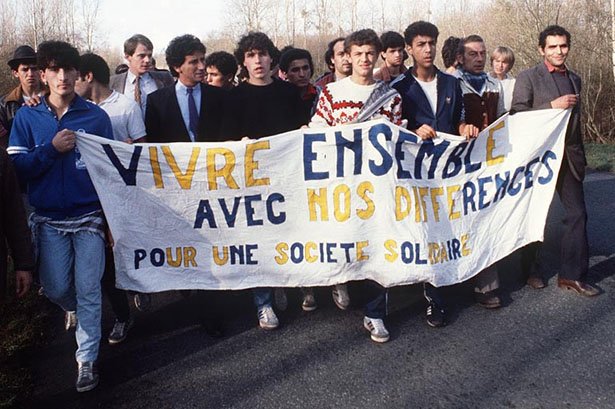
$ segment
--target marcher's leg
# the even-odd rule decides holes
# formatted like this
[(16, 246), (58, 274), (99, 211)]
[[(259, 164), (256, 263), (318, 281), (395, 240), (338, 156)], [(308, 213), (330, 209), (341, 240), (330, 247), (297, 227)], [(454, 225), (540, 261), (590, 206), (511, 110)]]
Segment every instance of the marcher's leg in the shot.
[(561, 269), (559, 277), (563, 279), (585, 281), (587, 275), (589, 264), (588, 235), (587, 237), (587, 213), (585, 204), (583, 184), (574, 177), (568, 166), (567, 161), (564, 161), (559, 176), (557, 186), (557, 190), (565, 210), (564, 227), (561, 243)]
[(90, 362), (97, 360), (101, 335), (101, 313), (102, 309), (101, 282), (105, 264), (105, 246), (104, 239), (98, 234), (86, 231), (80, 231), (72, 235), (75, 258), (75, 284), (77, 303), (77, 315), (78, 321), (76, 333), (76, 339), (78, 347), (75, 355), (78, 362)]
[(366, 280), (364, 283), (368, 296), (368, 301), (365, 306), (364, 327), (370, 332), (370, 336), (373, 341), (380, 343), (387, 342), (390, 337), (383, 320), (387, 312), (387, 289), (376, 282), (371, 280)]
[(53, 302), (66, 311), (75, 311), (76, 307), (76, 302), (73, 278), (73, 266), (74, 256), (70, 237), (44, 224), (40, 226), (38, 238), (39, 260), (38, 268), (41, 284), (44, 289), (45, 295)]
[(497, 264), (493, 264), (476, 275), (474, 279), (475, 287), (474, 289), (477, 301), (483, 307), (491, 309), (501, 307), (501, 299), (497, 296), (496, 291), (499, 287), (499, 280)]

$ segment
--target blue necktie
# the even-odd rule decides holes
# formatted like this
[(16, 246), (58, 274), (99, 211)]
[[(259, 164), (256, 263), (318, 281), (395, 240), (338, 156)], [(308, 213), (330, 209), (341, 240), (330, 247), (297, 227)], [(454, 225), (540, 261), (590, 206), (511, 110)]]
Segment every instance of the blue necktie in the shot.
[(194, 141), (196, 141), (198, 133), (198, 113), (193, 95), (194, 88), (187, 88), (188, 99), (189, 115), (189, 127), (194, 136)]

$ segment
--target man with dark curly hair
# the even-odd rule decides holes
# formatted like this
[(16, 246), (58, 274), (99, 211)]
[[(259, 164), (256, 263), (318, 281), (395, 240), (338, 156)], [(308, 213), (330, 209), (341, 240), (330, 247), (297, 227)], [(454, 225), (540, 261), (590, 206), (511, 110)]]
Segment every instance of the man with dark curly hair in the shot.
[(202, 84), (205, 77), (205, 56), (206, 48), (200, 40), (192, 35), (187, 34), (175, 38), (170, 42), (166, 50), (166, 61), (173, 76), (177, 78), (176, 83), (153, 92), (148, 98), (145, 120), (148, 142), (164, 143), (169, 142), (195, 142), (216, 141), (220, 140), (220, 131), (224, 94), (220, 88)]
[[(273, 79), (271, 69), (279, 61), (279, 52), (271, 40), (263, 32), (250, 32), (241, 38), (234, 53), (239, 64), (247, 74), (247, 80), (241, 83), (230, 91), (225, 109), (222, 134), (225, 139), (239, 140), (243, 138), (257, 139), (282, 133), (299, 128), (308, 122), (308, 117), (304, 112), (298, 88), (287, 82)], [(272, 305), (273, 292), (272, 288), (255, 288), (253, 292), (260, 327), (264, 329), (275, 329), (280, 325)]]
[(37, 62), (43, 82), (49, 87), (49, 95), (43, 97), (37, 106), (20, 108), (14, 119), (7, 151), (11, 156), (18, 175), (27, 185), (29, 200), (34, 209), (31, 219), (38, 251), (38, 270), (42, 286), (47, 297), (66, 311), (76, 311), (77, 322), (75, 335), (78, 347), (75, 355), (78, 365), (77, 392), (89, 391), (98, 385), (98, 376), (95, 364), (98, 354), (101, 335), (101, 314), (102, 310), (101, 283), (105, 262), (105, 223), (100, 202), (80, 154), (76, 147), (76, 131), (79, 130), (113, 140), (112, 126), (109, 117), (102, 109), (75, 94), (75, 83), (79, 74), (80, 57), (78, 51), (67, 42), (50, 41), (40, 44), (37, 55)]
[(212, 86), (220, 87), (227, 90), (233, 88), (235, 85), (235, 77), (238, 68), (236, 59), (232, 54), (223, 51), (215, 52), (205, 58), (206, 73), (205, 82)]

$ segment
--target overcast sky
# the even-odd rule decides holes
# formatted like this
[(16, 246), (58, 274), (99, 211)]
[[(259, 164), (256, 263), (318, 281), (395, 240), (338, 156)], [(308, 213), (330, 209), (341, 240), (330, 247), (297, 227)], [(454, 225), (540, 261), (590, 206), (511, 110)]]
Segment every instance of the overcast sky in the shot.
[(104, 0), (100, 1), (99, 18), (100, 31), (113, 49), (121, 50), (125, 39), (136, 33), (144, 34), (154, 42), (155, 52), (162, 50), (175, 36), (188, 33), (203, 38), (207, 33), (221, 29), (224, 22), (224, 6), (228, 2), (215, 0), (198, 1), (178, 0)]

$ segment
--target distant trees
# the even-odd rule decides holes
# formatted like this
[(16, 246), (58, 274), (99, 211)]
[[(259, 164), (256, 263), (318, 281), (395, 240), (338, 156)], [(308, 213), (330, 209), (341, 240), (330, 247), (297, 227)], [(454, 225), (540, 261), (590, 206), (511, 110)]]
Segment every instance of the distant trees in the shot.
[[(317, 75), (326, 69), (323, 56), (327, 43), (333, 38), (345, 35), (354, 30), (368, 27), (380, 32), (391, 30), (402, 32), (409, 23), (418, 20), (432, 21), (440, 28), (441, 42), (450, 35), (463, 36), (476, 33), (485, 38), (489, 50), (501, 45), (512, 48), (517, 58), (513, 74), (540, 61), (537, 45), (537, 34), (549, 24), (560, 24), (572, 32), (572, 48), (569, 65), (582, 76), (585, 85), (582, 93), (585, 139), (602, 142), (615, 142), (615, 0), (490, 0), (460, 0), (449, 2), (426, 0), (391, 2), (378, 0), (229, 0), (225, 27), (218, 32), (206, 34), (204, 41), (209, 51), (223, 50), (232, 51), (239, 36), (250, 30), (265, 31), (280, 48), (290, 44), (312, 51)], [(94, 50), (105, 56), (115, 55), (108, 51), (98, 35), (98, 13), (101, 0), (0, 0), (0, 58), (6, 62), (16, 45), (27, 44), (34, 46), (47, 39), (61, 39), (71, 42), (83, 51)], [(8, 70), (0, 70), (0, 92), (5, 92), (15, 83), (9, 80)], [(118, 62), (116, 58), (108, 63), (112, 66)]]

